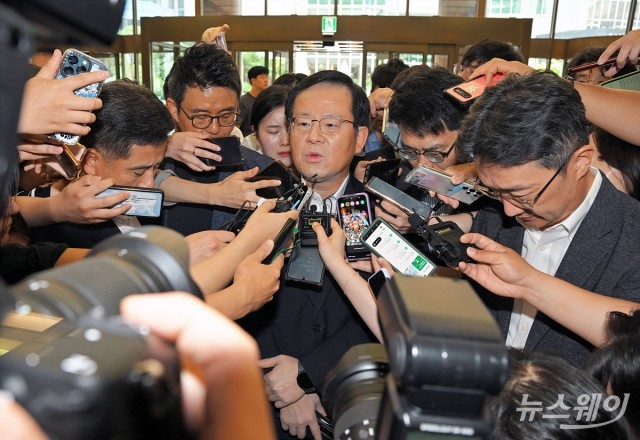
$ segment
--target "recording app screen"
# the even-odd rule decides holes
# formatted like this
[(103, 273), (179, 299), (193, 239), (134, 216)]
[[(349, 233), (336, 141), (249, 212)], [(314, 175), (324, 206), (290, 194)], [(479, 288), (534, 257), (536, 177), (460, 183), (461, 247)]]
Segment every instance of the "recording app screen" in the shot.
[(428, 276), (436, 268), (431, 262), (421, 255), (401, 238), (396, 232), (383, 223), (379, 223), (378, 227), (373, 230), (367, 238), (367, 243), (371, 245), (379, 255), (386, 259), (393, 267), (404, 275), (413, 276)]
[(365, 197), (359, 197), (351, 199), (341, 199), (339, 203), (339, 210), (341, 218), (341, 222), (346, 238), (347, 254), (350, 255), (358, 253), (368, 254), (368, 252), (360, 240), (361, 235), (368, 229), (371, 221), (368, 211), (367, 201)]

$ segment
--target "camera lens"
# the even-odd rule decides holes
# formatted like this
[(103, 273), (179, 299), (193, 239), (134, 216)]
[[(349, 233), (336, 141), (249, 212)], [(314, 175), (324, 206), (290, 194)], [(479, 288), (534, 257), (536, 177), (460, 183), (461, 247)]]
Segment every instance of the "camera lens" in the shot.
[(64, 76), (70, 76), (74, 74), (74, 70), (73, 67), (67, 66), (63, 68), (63, 72), (62, 70)]
[(86, 66), (82, 65), (78, 66), (76, 70), (78, 74), (79, 73), (83, 73), (88, 71), (87, 70)]
[(156, 226), (147, 226), (128, 233), (112, 237), (94, 246), (90, 254), (91, 258), (86, 258), (78, 262), (47, 271), (40, 272), (11, 288), (18, 301), (31, 307), (34, 312), (72, 319), (91, 313), (101, 316), (114, 316), (118, 314), (120, 301), (127, 295), (137, 293), (176, 291), (185, 291), (201, 297), (201, 293), (189, 275), (188, 266), (188, 246), (183, 236), (172, 230)]
[(68, 60), (69, 64), (77, 64), (79, 60), (77, 56), (73, 55), (72, 55), (68, 57)]
[(328, 373), (323, 392), (323, 403), (334, 423), (334, 438), (338, 439), (355, 438), (363, 440), (375, 438), (375, 428), (385, 383), (385, 377), (389, 369), (388, 359), (384, 346), (380, 344), (363, 344), (352, 347), (341, 359), (335, 368)]

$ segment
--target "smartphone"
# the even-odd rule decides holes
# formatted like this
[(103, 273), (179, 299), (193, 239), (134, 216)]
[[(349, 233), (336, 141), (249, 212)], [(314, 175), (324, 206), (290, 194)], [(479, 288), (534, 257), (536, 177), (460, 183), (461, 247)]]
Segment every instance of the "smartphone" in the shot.
[(640, 70), (638, 70), (600, 83), (600, 86), (604, 87), (611, 88), (640, 91)]
[(568, 73), (575, 73), (600, 67), (609, 67), (616, 63), (617, 57), (614, 56), (609, 58), (601, 65), (596, 62), (592, 62), (572, 67), (567, 70)]
[(470, 204), (481, 198), (484, 194), (483, 188), (470, 182), (464, 182), (457, 185), (451, 184), (451, 175), (436, 170), (422, 165), (419, 165), (407, 174), (405, 181), (418, 187), (436, 192), (452, 198), (466, 204)]
[(375, 297), (377, 298), (379, 293), (381, 289), (388, 279), (392, 278), (386, 268), (382, 268), (376, 272), (367, 279), (367, 281)]
[(357, 193), (338, 198), (338, 220), (345, 234), (346, 239), (345, 246), (345, 252), (346, 258), (350, 261), (369, 259), (370, 255), (370, 251), (361, 243), (360, 238), (370, 225), (372, 220), (371, 210), (368, 195), (365, 193)]
[(364, 185), (366, 190), (379, 197), (393, 204), (407, 214), (417, 213), (419, 215), (424, 218), (428, 218), (432, 212), (432, 207), (425, 204), (410, 196), (401, 190), (377, 177), (374, 177)]
[(300, 179), (295, 175), (279, 160), (275, 160), (262, 170), (255, 176), (246, 180), (250, 182), (255, 182), (263, 180), (280, 180), (281, 184), (279, 186), (257, 189), (256, 194), (260, 197), (267, 199), (279, 199), (294, 189), (294, 184), (300, 184)]
[(375, 255), (385, 258), (392, 266), (396, 271), (408, 276), (420, 276), (425, 277), (430, 275), (435, 271), (436, 265), (420, 252), (403, 236), (382, 218), (378, 217), (373, 222), (361, 238), (362, 243), (372, 251)]
[(198, 157), (207, 165), (222, 168), (225, 167), (237, 167), (242, 165), (242, 155), (240, 145), (241, 147), (240, 139), (235, 136), (207, 139), (208, 142), (218, 145), (222, 149), (216, 152), (221, 158), (220, 162), (207, 158)]
[(145, 217), (160, 217), (164, 196), (163, 191), (159, 189), (123, 186), (113, 186), (95, 196), (99, 198), (121, 193), (126, 191), (130, 194), (128, 199), (121, 203), (114, 205), (114, 207), (118, 207), (125, 203), (129, 203), (133, 206), (123, 215)]
[[(98, 60), (76, 49), (67, 49), (63, 55), (63, 59), (55, 77), (57, 79), (64, 78), (87, 72), (92, 72), (101, 70), (106, 71), (108, 70), (105, 64)], [(74, 91), (75, 95), (93, 98), (98, 97), (102, 87), (103, 82), (96, 82), (88, 85)], [(76, 144), (81, 136), (64, 133), (55, 133), (48, 136), (52, 140), (62, 143), (71, 144)]]
[(215, 38), (214, 43), (217, 47), (226, 51), (228, 51), (228, 49), (226, 41), (226, 32), (221, 30)]
[(502, 79), (504, 75), (500, 73), (493, 74), (491, 85), (486, 83), (486, 78), (482, 76), (446, 89), (444, 92), (447, 97), (453, 98), (455, 102), (467, 106), (471, 104), (478, 97), (483, 93), (488, 86), (494, 85)]
[(370, 163), (365, 167), (364, 182), (368, 182), (371, 178), (376, 177), (392, 185), (394, 185), (398, 176), (398, 171), (400, 167), (401, 159), (391, 159), (383, 161)]
[(400, 140), (400, 131), (399, 127), (396, 123), (388, 121), (389, 113), (388, 108), (384, 108), (383, 113), (383, 117), (382, 132), (383, 136), (395, 149), (399, 148)]
[(262, 261), (262, 264), (270, 264), (286, 249), (288, 245), (292, 240), (296, 221), (290, 218), (289, 218), (274, 240), (274, 246), (272, 250), (268, 256)]
[(86, 148), (80, 143), (70, 145), (66, 144), (62, 144), (63, 152), (59, 154), (54, 155), (52, 160), (45, 161), (45, 165), (57, 172), (63, 177), (68, 180), (72, 180), (78, 177), (80, 173), (82, 160), (86, 152)]

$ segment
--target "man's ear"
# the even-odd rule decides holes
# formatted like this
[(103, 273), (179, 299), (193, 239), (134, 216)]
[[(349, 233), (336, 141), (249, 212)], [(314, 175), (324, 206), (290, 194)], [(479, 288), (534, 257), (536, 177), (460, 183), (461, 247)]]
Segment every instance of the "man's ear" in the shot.
[(174, 120), (177, 123), (179, 119), (178, 116), (179, 111), (178, 104), (172, 99), (174, 98), (168, 98), (166, 102), (166, 106)]
[(596, 152), (595, 146), (591, 144), (586, 144), (575, 151), (574, 156), (574, 160), (576, 175), (580, 178), (590, 171), (592, 160)]
[(100, 165), (104, 160), (103, 156), (94, 148), (88, 148), (83, 159), (82, 164), (82, 170), (84, 174), (89, 175), (98, 175), (98, 170), (100, 167)]
[(368, 137), (369, 131), (368, 127), (366, 126), (360, 126), (362, 127), (358, 127), (358, 130), (356, 134), (356, 143), (355, 154), (357, 154), (361, 152), (364, 148)]

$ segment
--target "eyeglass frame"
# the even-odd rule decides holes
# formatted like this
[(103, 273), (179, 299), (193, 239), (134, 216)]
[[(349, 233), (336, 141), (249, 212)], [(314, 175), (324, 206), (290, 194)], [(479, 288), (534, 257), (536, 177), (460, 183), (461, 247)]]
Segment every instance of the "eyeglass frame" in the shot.
[[(190, 115), (178, 104), (178, 109), (183, 112), (185, 116), (189, 119), (193, 127), (197, 129), (207, 129), (212, 124), (214, 120), (217, 120), (217, 124), (221, 127), (230, 127), (234, 125), (237, 120), (237, 118), (240, 114), (240, 112), (232, 112), (228, 111), (221, 114), (215, 115), (215, 116), (207, 114), (199, 115)], [(194, 123), (194, 119), (198, 117), (206, 117), (211, 118), (209, 122), (206, 126), (202, 127), (197, 127)], [(220, 123), (220, 118), (232, 113), (235, 116), (233, 122), (229, 125), (224, 125)]]
[(517, 197), (509, 196), (497, 191), (495, 191), (489, 188), (485, 187), (483, 191), (485, 195), (486, 195), (497, 200), (505, 201), (527, 209), (532, 209), (537, 201), (565, 167), (566, 167), (571, 157), (570, 155), (556, 171), (551, 178), (531, 200), (523, 200)]
[[(330, 136), (335, 135), (339, 132), (342, 127), (342, 124), (346, 122), (354, 125), (354, 129), (356, 126), (355, 121), (340, 118), (331, 116), (315, 119), (304, 117), (302, 118), (309, 119), (310, 124), (307, 131), (300, 131), (300, 128), (298, 128), (298, 133), (305, 134), (311, 132), (313, 126), (313, 122), (318, 122), (320, 131), (325, 135)], [(338, 121), (340, 121), (340, 125), (337, 129), (336, 133), (326, 133), (323, 129), (323, 124), (320, 122), (327, 119), (332, 119)], [(295, 130), (297, 117), (295, 116), (289, 119), (289, 127), (290, 131)], [(296, 126), (300, 127), (299, 125)]]
[[(451, 153), (456, 146), (457, 143), (454, 141), (450, 148), (446, 152), (430, 150), (425, 150), (421, 151), (411, 147), (404, 147), (400, 138), (399, 144), (396, 149), (396, 150), (404, 159), (409, 160), (419, 160), (419, 156), (424, 156), (432, 163), (443, 163), (444, 161)], [(415, 156), (417, 156), (412, 159), (410, 159), (401, 151), (406, 148), (415, 152)], [(434, 154), (440, 157), (440, 160), (433, 160), (426, 154)]]

